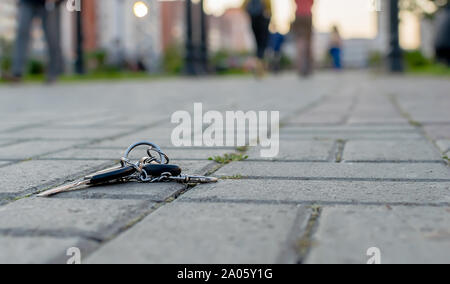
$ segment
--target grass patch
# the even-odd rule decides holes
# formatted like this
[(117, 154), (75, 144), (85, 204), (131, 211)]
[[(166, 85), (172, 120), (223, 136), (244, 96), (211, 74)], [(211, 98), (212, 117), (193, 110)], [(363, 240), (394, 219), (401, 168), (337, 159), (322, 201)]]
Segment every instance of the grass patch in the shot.
[(247, 146), (243, 146), (241, 147), (237, 147), (236, 150), (241, 153), (244, 153), (248, 151), (249, 149), (249, 147)]
[(222, 156), (217, 156), (211, 157), (207, 160), (214, 161), (220, 164), (228, 164), (232, 162), (238, 161), (242, 161), (248, 159), (248, 156), (243, 154), (239, 154), (234, 153), (230, 154), (226, 154)]
[(438, 76), (450, 76), (450, 68), (445, 65), (441, 64), (432, 64), (428, 65), (419, 67), (414, 67), (407, 69), (410, 74)]
[(449, 162), (450, 162), (450, 158), (448, 156), (444, 156), (443, 159)]
[(406, 68), (407, 73), (412, 74), (422, 75), (439, 76), (450, 76), (450, 67), (444, 64), (438, 62), (434, 60), (428, 58), (423, 55), (420, 50), (409, 51), (405, 52), (404, 56)]

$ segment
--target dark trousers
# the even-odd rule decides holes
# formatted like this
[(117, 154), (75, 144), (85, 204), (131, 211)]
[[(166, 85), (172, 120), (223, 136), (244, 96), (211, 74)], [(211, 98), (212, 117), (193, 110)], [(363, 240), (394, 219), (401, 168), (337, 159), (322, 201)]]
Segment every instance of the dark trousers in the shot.
[(257, 48), (256, 54), (259, 59), (263, 59), (266, 50), (269, 42), (269, 30), (270, 18), (268, 18), (263, 15), (259, 16), (253, 16), (251, 17), (252, 29), (255, 37)]
[(330, 50), (330, 54), (332, 58), (333, 62), (333, 67), (336, 69), (342, 69), (341, 54), (341, 48), (339, 47), (332, 47)]
[(13, 64), (12, 69), (13, 75), (19, 77), (23, 75), (24, 70), (27, 59), (27, 55), (30, 39), (30, 32), (33, 20), (36, 17), (41, 18), (44, 32), (46, 38), (49, 61), (47, 72), (48, 76), (52, 78), (56, 77), (62, 73), (63, 69), (63, 59), (60, 41), (60, 16), (59, 5), (57, 5), (51, 10), (47, 10), (44, 5), (27, 1), (19, 1), (18, 18), (18, 25), (14, 50), (13, 55)]

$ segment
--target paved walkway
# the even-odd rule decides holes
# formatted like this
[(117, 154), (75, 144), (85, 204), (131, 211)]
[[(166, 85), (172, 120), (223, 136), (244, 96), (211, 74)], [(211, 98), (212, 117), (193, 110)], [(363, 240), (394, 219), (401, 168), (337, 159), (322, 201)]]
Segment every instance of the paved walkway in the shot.
[[(0, 263), (66, 263), (68, 247), (79, 247), (84, 263), (114, 262), (181, 263), (367, 263), (367, 249), (375, 247), (380, 250), (382, 263), (450, 262), (450, 171), (444, 156), (450, 156), (450, 84), (448, 80), (416, 77), (376, 77), (363, 73), (319, 74), (309, 81), (303, 81), (292, 75), (268, 78), (259, 82), (249, 78), (200, 79), (194, 80), (180, 79), (145, 82), (92, 83), (49, 87), (34, 85), (19, 87), (0, 86)], [(278, 158), (270, 160), (260, 158), (258, 149), (248, 149), (249, 159), (222, 166), (208, 160), (209, 156), (228, 154), (233, 148), (201, 148), (177, 149), (172, 146), (170, 116), (176, 110), (193, 111), (193, 102), (202, 102), (208, 110), (280, 110), (282, 119), (281, 150)], [(176, 184), (132, 184), (101, 187), (63, 194), (50, 199), (35, 198), (35, 193), (115, 164), (128, 144), (144, 139), (157, 143), (188, 173), (203, 174), (211, 172), (216, 176), (226, 177), (217, 184), (190, 188)]]

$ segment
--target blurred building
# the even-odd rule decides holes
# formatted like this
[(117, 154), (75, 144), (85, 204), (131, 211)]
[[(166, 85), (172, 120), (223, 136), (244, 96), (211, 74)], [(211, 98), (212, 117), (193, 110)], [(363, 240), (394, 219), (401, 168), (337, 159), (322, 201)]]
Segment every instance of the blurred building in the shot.
[(151, 70), (157, 70), (159, 63), (159, 59), (162, 53), (161, 34), (161, 9), (159, 1), (155, 0), (148, 0), (142, 1), (148, 6), (148, 14), (140, 18), (133, 13), (133, 6), (138, 1), (130, 0), (96, 0), (97, 4), (96, 7), (92, 7), (91, 11), (95, 9), (96, 19), (95, 25), (87, 28), (96, 30), (96, 36), (95, 45), (99, 48), (105, 49), (112, 55), (111, 58), (113, 60), (123, 56), (126, 60), (131, 62), (142, 61)]
[(164, 50), (172, 46), (181, 45), (184, 40), (185, 26), (185, 5), (184, 1), (166, 1), (160, 2), (161, 18), (161, 25), (162, 47)]
[(209, 40), (210, 50), (214, 52), (223, 49), (238, 52), (252, 50), (254, 46), (253, 36), (251, 32), (250, 23), (246, 12), (238, 8), (228, 9), (223, 15), (216, 17), (210, 17), (209, 24)]
[(0, 37), (9, 41), (13, 40), (15, 32), (16, 18), (15, 20), (16, 14), (16, 1), (14, 0), (2, 0), (2, 2), (0, 12)]

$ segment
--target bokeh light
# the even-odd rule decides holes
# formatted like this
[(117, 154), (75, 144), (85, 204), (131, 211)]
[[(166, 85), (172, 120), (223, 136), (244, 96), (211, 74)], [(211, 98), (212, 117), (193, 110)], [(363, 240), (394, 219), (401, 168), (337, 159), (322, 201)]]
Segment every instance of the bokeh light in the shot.
[(149, 9), (146, 3), (145, 3), (141, 1), (137, 1), (133, 6), (133, 11), (135, 16), (139, 18), (143, 18), (144, 17), (148, 14), (149, 10)]

